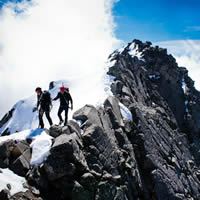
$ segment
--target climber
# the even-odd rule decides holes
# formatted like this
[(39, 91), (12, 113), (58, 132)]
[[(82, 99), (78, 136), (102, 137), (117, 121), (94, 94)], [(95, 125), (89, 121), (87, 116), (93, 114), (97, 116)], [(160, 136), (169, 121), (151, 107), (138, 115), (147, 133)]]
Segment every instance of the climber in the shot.
[(50, 125), (50, 127), (53, 123), (52, 120), (50, 116), (50, 112), (52, 107), (51, 96), (49, 92), (47, 91), (41, 91), (43, 90), (39, 87), (38, 86), (35, 90), (35, 91), (37, 94), (37, 107), (34, 108), (33, 111), (39, 110), (39, 126), (40, 128), (44, 128), (43, 115), (45, 112), (46, 118), (47, 118)]
[[(71, 96), (69, 92), (69, 89), (64, 87), (63, 85), (61, 88), (60, 86), (60, 93), (59, 91), (57, 95), (53, 100), (61, 99), (60, 100), (60, 106), (58, 112), (58, 116), (60, 121), (59, 124), (61, 125), (63, 122), (62, 115), (61, 115), (64, 110), (65, 112), (65, 120), (64, 124), (65, 126), (67, 125), (68, 117), (68, 109), (71, 108), (72, 111), (73, 107), (73, 101)], [(70, 108), (69, 105), (69, 101), (71, 105), (71, 106)]]

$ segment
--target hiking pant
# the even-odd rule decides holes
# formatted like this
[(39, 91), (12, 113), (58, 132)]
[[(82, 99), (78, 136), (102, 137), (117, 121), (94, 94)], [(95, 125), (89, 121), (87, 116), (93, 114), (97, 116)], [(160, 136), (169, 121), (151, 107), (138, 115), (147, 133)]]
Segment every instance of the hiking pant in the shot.
[(58, 112), (58, 116), (61, 122), (63, 121), (62, 116), (63, 115), (61, 115), (64, 110), (65, 112), (65, 120), (64, 125), (67, 125), (68, 117), (68, 106), (60, 106)]
[(45, 113), (47, 119), (51, 127), (52, 123), (53, 124), (52, 120), (50, 116), (50, 108), (40, 108), (39, 113), (39, 124), (40, 128), (44, 128), (43, 115)]

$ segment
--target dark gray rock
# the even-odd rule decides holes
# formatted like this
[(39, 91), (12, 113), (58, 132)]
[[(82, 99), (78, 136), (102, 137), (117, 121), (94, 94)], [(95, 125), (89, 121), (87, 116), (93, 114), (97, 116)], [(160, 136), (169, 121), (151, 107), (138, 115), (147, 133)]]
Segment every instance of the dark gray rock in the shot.
[(20, 192), (16, 194), (9, 198), (9, 200), (42, 200), (44, 199), (38, 196), (39, 195), (35, 195), (30, 191), (29, 190), (25, 192)]
[(68, 125), (68, 129), (69, 127), (70, 132), (74, 132), (79, 136), (81, 137), (81, 130), (79, 124), (73, 120), (69, 120)]
[(31, 152), (30, 148), (28, 149), (22, 153), (23, 154), (19, 156), (10, 166), (10, 167), (12, 170), (13, 171), (20, 176), (21, 176), (25, 177), (30, 167)]
[[(114, 57), (117, 61), (113, 67), (111, 67), (108, 73), (116, 78), (113, 84), (123, 83), (121, 87), (127, 89), (118, 90), (117, 98), (128, 107), (129, 107), (133, 115), (134, 124), (131, 131), (126, 130), (128, 141), (131, 141), (139, 168), (142, 187), (139, 188), (143, 191), (143, 199), (190, 199), (188, 198), (198, 199), (200, 194), (197, 188), (200, 184), (196, 173), (199, 168), (198, 161), (198, 145), (199, 138), (196, 133), (200, 126), (194, 121), (199, 118), (199, 111), (200, 106), (199, 101), (200, 94), (194, 89), (193, 85), (184, 68), (179, 68), (173, 57), (167, 54), (167, 50), (156, 47), (152, 47), (141, 42), (136, 39), (134, 42), (142, 52), (144, 63), (138, 62), (136, 58), (131, 58), (128, 52), (129, 44), (122, 53), (116, 53)], [(122, 132), (118, 127), (118, 131), (115, 130), (115, 134), (118, 139), (120, 146), (127, 143), (124, 138)], [(182, 87), (182, 82), (183, 78), (190, 92), (184, 93)], [(196, 102), (191, 104), (185, 105), (185, 101), (188, 100), (188, 95)], [(192, 106), (196, 107), (193, 115), (191, 111)], [(151, 75), (155, 76), (155, 79), (149, 77)]]
[(112, 199), (124, 200), (127, 199), (126, 192), (126, 188), (117, 187), (116, 185), (111, 182), (106, 181), (104, 182), (100, 182), (98, 188), (97, 192), (96, 197), (95, 199), (99, 200)]
[(56, 180), (64, 176), (73, 176), (75, 172), (75, 170), (79, 171), (80, 174), (82, 170), (83, 172), (87, 166), (83, 155), (80, 149), (79, 145), (76, 141), (78, 138), (76, 134), (66, 135), (67, 134), (63, 134), (56, 138), (54, 143), (51, 149), (50, 154), (44, 164), (44, 168), (49, 180), (52, 181), (52, 180)]
[(91, 105), (87, 105), (77, 111), (73, 114), (73, 119), (78, 120), (82, 122), (82, 126), (86, 126), (87, 127), (93, 124), (95, 124), (99, 126), (101, 126), (101, 121), (100, 121), (97, 109), (93, 106)]
[(65, 134), (70, 135), (71, 134), (70, 130), (68, 126), (64, 126), (62, 129), (62, 134)]
[(75, 200), (93, 200), (95, 195), (93, 191), (90, 191), (86, 189), (81, 185), (77, 182), (76, 181), (72, 191), (72, 199)]
[(113, 125), (115, 125), (114, 128), (118, 128), (119, 127), (124, 126), (124, 124), (122, 118), (121, 111), (120, 113), (119, 100), (117, 98), (113, 97), (109, 97), (104, 103), (105, 110), (108, 112)]
[(50, 127), (49, 131), (49, 135), (55, 138), (62, 134), (62, 127), (57, 125), (54, 125)]
[(28, 171), (30, 167), (31, 151), (29, 145), (29, 144), (24, 141), (17, 142), (15, 141), (9, 141), (0, 145), (0, 167), (5, 168), (10, 168), (17, 174), (21, 176), (25, 176)]
[(10, 119), (12, 116), (15, 109), (13, 107), (9, 112), (4, 115), (4, 116), (0, 121), (0, 128), (4, 126), (3, 125), (7, 123)]
[(15, 145), (14, 145), (12, 150), (11, 153), (12, 158), (17, 158), (22, 155), (25, 151), (29, 150), (30, 148), (28, 143), (24, 141), (18, 141), (20, 142), (16, 142)]
[(1, 191), (0, 192), (0, 199), (3, 200), (9, 200), (9, 196), (10, 196), (9, 190), (5, 190), (5, 189)]
[(12, 150), (14, 144), (13, 141), (9, 141), (7, 142), (6, 142), (0, 145), (0, 167), (3, 168), (7, 168), (9, 165), (9, 158), (11, 154), (11, 150)]

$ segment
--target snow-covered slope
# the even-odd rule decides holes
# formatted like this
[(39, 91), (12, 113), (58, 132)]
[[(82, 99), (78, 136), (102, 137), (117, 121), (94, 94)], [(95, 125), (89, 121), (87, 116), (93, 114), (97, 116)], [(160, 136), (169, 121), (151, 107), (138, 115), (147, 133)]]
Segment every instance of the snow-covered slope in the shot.
[[(38, 127), (38, 111), (34, 112), (33, 113), (33, 108), (35, 107), (37, 102), (37, 98), (36, 94), (35, 94), (26, 99), (22, 100), (21, 100), (18, 102), (13, 106), (14, 110), (12, 114), (12, 116), (8, 121), (8, 122), (3, 125), (0, 129), (0, 133), (2, 133), (7, 130), (8, 131), (11, 133), (19, 132), (25, 130), (30, 129), (34, 129)], [(65, 81), (57, 81), (59, 82), (55, 82), (55, 86), (53, 89), (49, 90), (52, 98), (56, 96), (60, 86), (64, 83), (66, 86), (67, 82)], [(52, 116), (54, 120), (54, 123), (57, 123), (56, 111), (57, 111), (59, 102), (57, 101), (58, 102), (53, 102)], [(48, 128), (48, 123), (44, 116), (45, 124)]]
[(24, 192), (28, 189), (24, 188), (24, 183), (25, 185), (26, 181), (24, 177), (21, 177), (13, 173), (11, 170), (7, 169), (1, 169), (0, 167), (0, 191), (4, 190), (5, 189), (9, 190), (8, 189), (8, 185), (10, 185), (10, 194), (13, 195), (19, 192)]

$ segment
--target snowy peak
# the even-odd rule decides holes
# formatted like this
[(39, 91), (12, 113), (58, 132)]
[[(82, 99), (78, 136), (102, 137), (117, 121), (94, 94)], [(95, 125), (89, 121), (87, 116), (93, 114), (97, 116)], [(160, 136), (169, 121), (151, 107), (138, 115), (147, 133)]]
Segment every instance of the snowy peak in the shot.
[[(195, 110), (196, 105), (199, 105), (200, 99), (199, 92), (195, 89), (194, 85), (194, 81), (189, 77), (187, 69), (183, 67), (179, 67), (174, 57), (170, 54), (168, 54), (167, 49), (157, 46), (153, 46), (151, 42), (146, 42), (144, 43), (138, 40), (132, 40), (134, 41), (123, 48), (116, 51), (110, 55), (109, 60), (110, 61), (109, 66), (110, 66), (108, 74), (112, 77), (113, 80), (118, 79), (123, 79), (124, 74), (130, 70), (136, 74), (140, 73), (139, 80), (146, 81), (153, 87), (157, 87), (157, 91), (166, 101), (175, 116), (178, 123), (181, 128), (185, 128), (185, 119), (190, 117), (192, 114), (192, 112), (195, 112), (196, 119), (192, 119), (192, 122), (187, 123), (190, 124), (195, 123), (196, 128), (194, 128), (195, 132), (200, 128), (199, 124), (195, 122), (200, 116)], [(120, 83), (115, 87), (111, 87), (112, 92), (115, 94), (120, 90)], [(148, 95), (144, 92), (144, 96)], [(190, 102), (189, 104), (188, 99)]]
[(124, 47), (120, 49), (116, 50), (121, 54), (125, 54), (127, 53), (133, 57), (133, 58), (136, 57), (141, 60), (143, 59), (144, 51), (151, 47), (152, 43), (147, 41), (147, 42), (144, 43), (139, 40), (134, 39), (133, 41)]

